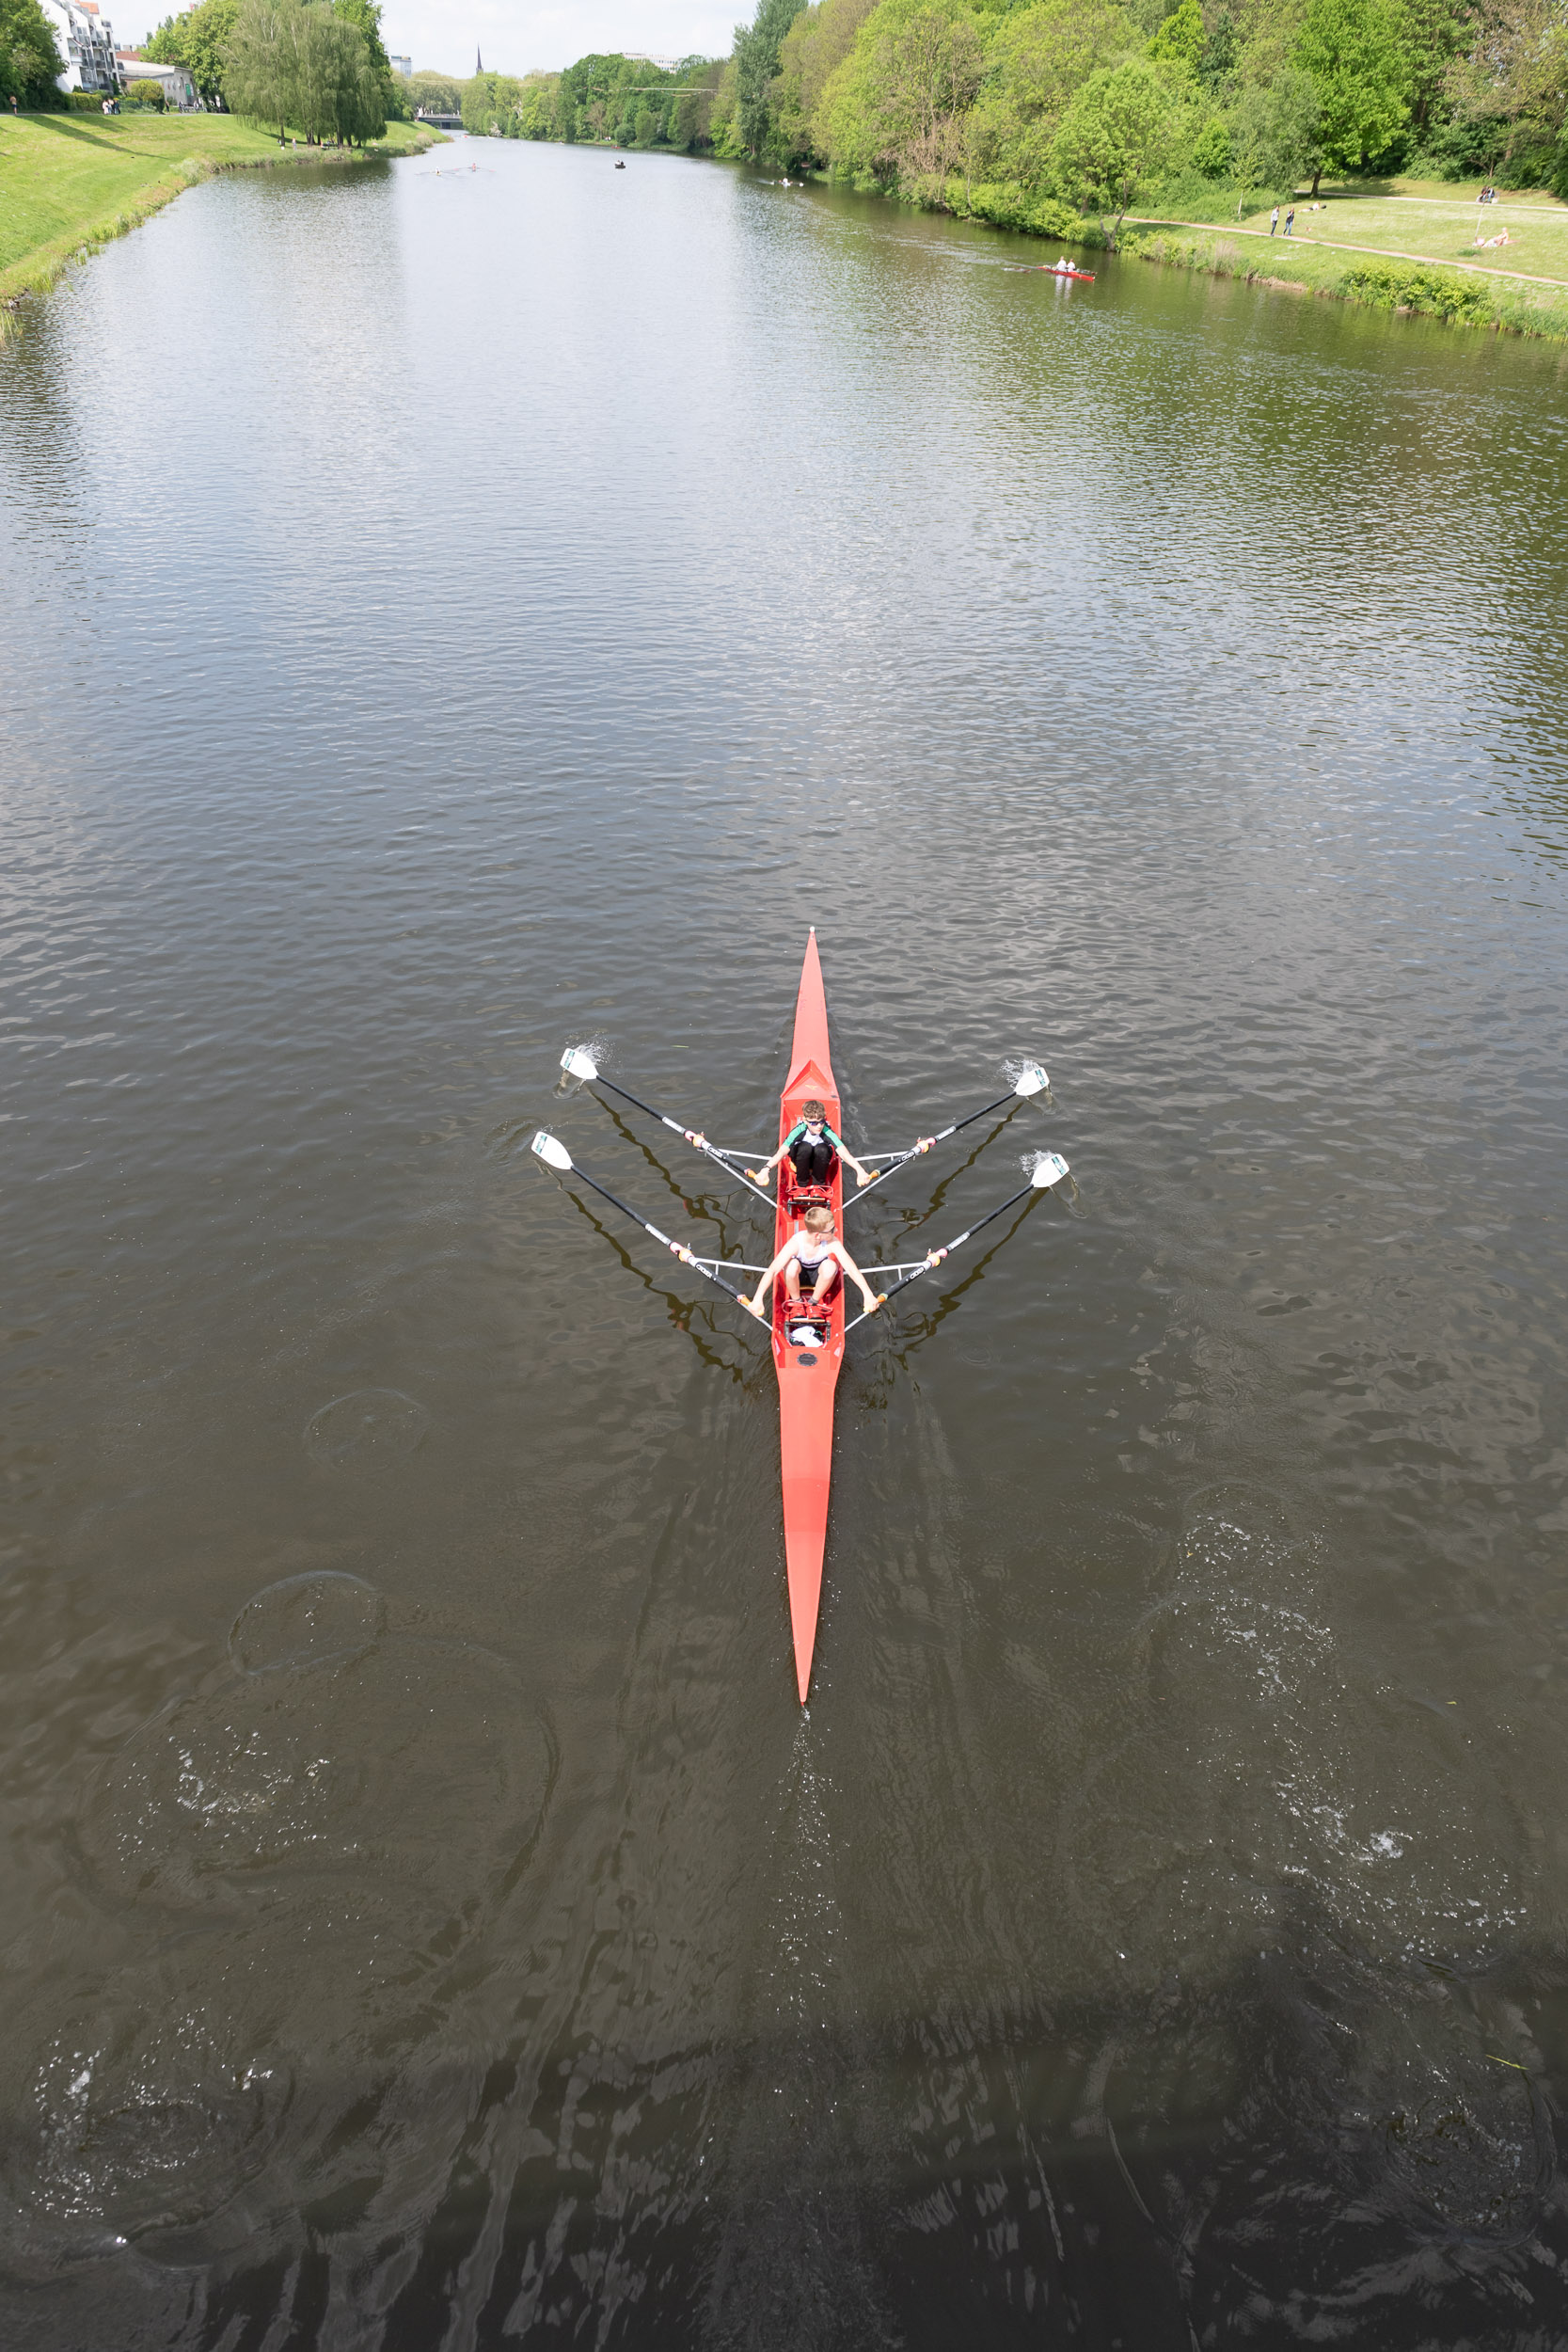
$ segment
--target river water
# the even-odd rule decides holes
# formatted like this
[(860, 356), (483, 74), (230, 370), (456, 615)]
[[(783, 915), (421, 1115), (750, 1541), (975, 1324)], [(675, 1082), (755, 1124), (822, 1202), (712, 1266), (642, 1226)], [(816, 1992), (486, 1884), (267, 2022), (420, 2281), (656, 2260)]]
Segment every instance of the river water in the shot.
[[(394, 167), (211, 183), (100, 256), (0, 350), (7, 1217), (1, 2313), (10, 2346), (451, 2351), (518, 2341), (742, 2352), (1261, 2344), (1560, 2346), (1568, 2333), (1568, 2217), (1556, 2117), (1568, 2089), (1568, 1461), (1561, 1031), (1568, 856), (1564, 361), (1548, 351), (1110, 261), (1079, 290), (1007, 268), (1038, 247), (691, 161), (461, 141)], [(1074, 1174), (850, 1342), (813, 1702), (802, 1718), (789, 1671), (772, 1371), (754, 1329), (594, 1196), (561, 1187), (527, 1150), (546, 1119), (591, 1172), (696, 1248), (755, 1260), (767, 1220), (667, 1132), (555, 1081), (563, 1045), (594, 1039), (610, 1076), (729, 1143), (770, 1138), (806, 928), (818, 927), (849, 1139), (886, 1149), (974, 1107), (1037, 1055), (1051, 1096), (974, 1127), (849, 1215), (865, 1259), (910, 1258), (1003, 1200), (1048, 1143)]]

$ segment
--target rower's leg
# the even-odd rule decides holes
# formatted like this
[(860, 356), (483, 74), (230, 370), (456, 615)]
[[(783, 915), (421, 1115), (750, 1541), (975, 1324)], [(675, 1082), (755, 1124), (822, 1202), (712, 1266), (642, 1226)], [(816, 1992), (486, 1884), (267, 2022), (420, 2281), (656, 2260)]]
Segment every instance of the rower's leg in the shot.
[(801, 1302), (801, 1294), (798, 1263), (792, 1261), (785, 1270), (785, 1281), (788, 1297), (791, 1304), (798, 1308)]

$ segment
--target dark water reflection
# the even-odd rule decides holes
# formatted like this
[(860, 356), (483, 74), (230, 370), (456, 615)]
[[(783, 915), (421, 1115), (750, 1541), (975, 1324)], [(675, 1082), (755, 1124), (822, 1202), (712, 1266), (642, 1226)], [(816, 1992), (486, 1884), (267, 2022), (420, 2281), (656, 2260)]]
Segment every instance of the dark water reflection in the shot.
[[(1568, 2328), (1556, 2101), (1568, 2065), (1562, 971), (1565, 524), (1562, 362), (1551, 353), (1113, 264), (1075, 294), (1006, 269), (1007, 242), (693, 164), (486, 145), (479, 168), (210, 184), (107, 253), (0, 355), (8, 1225), (4, 1706), (8, 2014), (0, 2259), (8, 2341), (45, 2347), (603, 2345), (1560, 2344)], [(768, 1134), (806, 924), (819, 925), (850, 1133), (890, 1144), (982, 1099), (1005, 1063), (1038, 1053), (1054, 1087), (969, 1156), (925, 1163), (859, 1214), (868, 1256), (905, 1257), (995, 1202), (1037, 1143), (1063, 1149), (1080, 1184), (861, 1338), (846, 1377), (817, 1682), (802, 1724), (789, 1678), (770, 1373), (739, 1317), (544, 1177), (525, 1147), (547, 1116), (592, 1169), (701, 1246), (754, 1258), (765, 1235), (706, 1168), (552, 1082), (568, 1039), (603, 1038), (613, 1073), (735, 1143)]]

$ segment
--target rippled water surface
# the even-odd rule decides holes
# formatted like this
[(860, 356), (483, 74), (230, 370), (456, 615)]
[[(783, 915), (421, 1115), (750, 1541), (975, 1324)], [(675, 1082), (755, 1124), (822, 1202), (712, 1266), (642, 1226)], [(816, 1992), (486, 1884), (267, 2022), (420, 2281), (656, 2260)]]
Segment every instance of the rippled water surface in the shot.
[[(1038, 248), (683, 160), (462, 143), (388, 169), (212, 183), (101, 257), (0, 351), (6, 1297), (0, 2310), (7, 2343), (46, 2352), (695, 2345), (720, 2352), (1327, 2344), (1555, 2347), (1568, 2336), (1560, 2106), (1568, 2090), (1568, 1535), (1562, 1064), (1568, 510), (1563, 362), (1550, 352), (1112, 262), (1073, 292), (1006, 267)], [(1003, 1223), (849, 1343), (815, 1692), (802, 1720), (789, 1671), (772, 1372), (754, 1327), (592, 1195), (561, 1188), (526, 1148), (547, 1119), (592, 1172), (694, 1248), (756, 1260), (766, 1220), (669, 1133), (555, 1081), (562, 1047), (591, 1038), (620, 1084), (734, 1144), (770, 1136), (806, 927), (818, 926), (850, 1139), (887, 1148), (975, 1106), (1037, 1054), (1051, 1096), (972, 1129), (849, 1215), (865, 1258), (909, 1259), (1006, 1197), (1034, 1148), (1060, 1149), (1077, 1183)]]

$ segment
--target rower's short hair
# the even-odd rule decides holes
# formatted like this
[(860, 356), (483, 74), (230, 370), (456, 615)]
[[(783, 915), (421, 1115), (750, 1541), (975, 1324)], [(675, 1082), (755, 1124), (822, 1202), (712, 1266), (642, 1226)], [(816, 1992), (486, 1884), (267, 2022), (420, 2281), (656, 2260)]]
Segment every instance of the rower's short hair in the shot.
[(803, 1119), (822, 1120), (826, 1118), (825, 1106), (821, 1102), (814, 1098), (805, 1102), (802, 1106), (801, 1115)]
[(807, 1208), (803, 1215), (803, 1224), (814, 1232), (819, 1232), (826, 1228), (831, 1228), (833, 1222), (832, 1210), (824, 1204), (816, 1203)]

